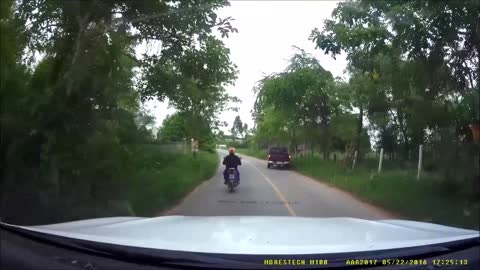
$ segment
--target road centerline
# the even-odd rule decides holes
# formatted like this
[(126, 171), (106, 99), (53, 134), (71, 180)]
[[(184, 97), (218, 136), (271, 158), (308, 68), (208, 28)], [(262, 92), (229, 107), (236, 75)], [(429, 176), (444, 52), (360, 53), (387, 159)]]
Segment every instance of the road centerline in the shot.
[(285, 207), (291, 216), (297, 216), (295, 212), (291, 206), (289, 204), (285, 197), (271, 181), (266, 175), (262, 173), (260, 169), (259, 169), (248, 161), (247, 164), (251, 166), (257, 170), (259, 174), (261, 174), (264, 178), (270, 185), (276, 194), (278, 198), (282, 201)]

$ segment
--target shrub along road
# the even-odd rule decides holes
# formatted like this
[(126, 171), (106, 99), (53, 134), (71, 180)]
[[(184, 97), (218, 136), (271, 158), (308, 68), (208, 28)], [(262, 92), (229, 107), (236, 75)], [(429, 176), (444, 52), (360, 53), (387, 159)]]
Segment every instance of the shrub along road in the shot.
[[(323, 185), (335, 186), (350, 193), (358, 199), (378, 206), (402, 218), (467, 228), (477, 229), (479, 225), (479, 218), (480, 204), (478, 199), (472, 199), (463, 193), (465, 188), (459, 186), (454, 186), (451, 182), (443, 181), (436, 175), (427, 172), (419, 182), (415, 178), (416, 171), (398, 168), (389, 168), (380, 174), (376, 174), (376, 163), (358, 165), (354, 171), (341, 168), (332, 161), (326, 161), (316, 156), (312, 157), (294, 159), (294, 169), (304, 175), (311, 177)], [(236, 149), (242, 154), (264, 159), (267, 155), (265, 150)]]

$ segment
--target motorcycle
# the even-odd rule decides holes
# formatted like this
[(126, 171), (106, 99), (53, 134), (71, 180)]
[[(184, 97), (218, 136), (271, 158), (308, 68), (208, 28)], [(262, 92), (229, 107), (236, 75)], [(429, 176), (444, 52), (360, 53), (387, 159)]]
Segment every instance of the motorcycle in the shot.
[(227, 173), (228, 177), (226, 183), (226, 184), (228, 187), (230, 192), (233, 192), (235, 187), (237, 187), (239, 184), (239, 179), (236, 170), (233, 168), (229, 168)]

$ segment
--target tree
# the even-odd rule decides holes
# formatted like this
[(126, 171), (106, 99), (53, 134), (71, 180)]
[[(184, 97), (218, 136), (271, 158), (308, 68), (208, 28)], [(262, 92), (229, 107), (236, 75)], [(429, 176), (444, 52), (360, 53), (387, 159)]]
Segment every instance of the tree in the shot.
[(38, 159), (39, 148), (33, 151), (33, 157), (24, 157), (18, 154), (23, 150), (25, 144), (34, 144), (33, 138), (24, 138), (24, 132), (33, 124), (26, 109), (27, 97), (30, 94), (27, 85), (30, 75), (27, 68), (23, 63), (23, 57), (22, 53), (26, 45), (26, 37), (24, 33), (24, 24), (14, 16), (13, 0), (0, 1), (0, 30), (2, 37), (0, 40), (0, 98), (1, 106), (0, 123), (1, 127), (0, 132), (0, 148), (1, 152), (0, 165), (4, 170), (0, 182), (2, 186), (7, 182), (14, 182), (14, 172), (6, 168), (11, 168), (22, 169), (27, 164), (22, 164), (24, 159)]
[(288, 143), (289, 139), (289, 133), (288, 135), (285, 119), (286, 115), (284, 115), (282, 111), (275, 110), (272, 106), (267, 108), (263, 109), (263, 114), (261, 123), (257, 126), (257, 130), (255, 134), (255, 140), (257, 144), (265, 148), (272, 144), (275, 145)]
[(383, 127), (379, 134), (378, 143), (379, 148), (383, 148), (385, 153), (390, 155), (390, 159), (394, 159), (395, 152), (397, 148), (397, 142), (396, 138), (398, 137), (397, 131), (394, 126), (390, 125), (391, 126), (387, 126)]
[(241, 120), (239, 115), (238, 114), (235, 118), (230, 131), (232, 133), (233, 137), (237, 137), (237, 135), (242, 135), (244, 130), (243, 129), (243, 124)]
[(418, 147), (424, 145), (428, 155), (441, 164), (441, 170), (448, 181), (470, 179), (474, 179), (478, 177), (473, 160), (478, 159), (478, 153), (467, 149), (474, 149), (468, 124), (480, 120), (479, 106), (480, 64), (480, 1), (463, 2), (449, 1), (379, 1), (361, 0), (339, 3), (332, 15), (332, 19), (326, 20), (322, 30), (314, 29), (310, 37), (317, 47), (333, 57), (341, 53), (346, 53), (349, 63), (348, 68), (351, 78), (347, 86), (352, 92), (352, 107), (358, 111), (358, 135), (363, 127), (362, 118), (368, 117), (370, 131), (377, 134), (376, 144), (389, 152), (392, 156), (396, 153), (405, 160), (415, 160)]
[[(237, 30), (230, 24), (231, 18), (219, 18), (214, 12), (229, 3), (223, 0), (197, 1), (110, 1), (83, 0), (63, 1), (7, 1), (1, 1), (0, 22), (2, 37), (0, 42), (1, 102), (1, 158), (3, 171), (2, 182), (9, 182), (5, 189), (13, 189), (21, 180), (28, 187), (43, 186), (55, 197), (75, 191), (75, 185), (85, 185), (86, 194), (81, 194), (82, 198), (109, 199), (118, 193), (98, 194), (98, 185), (114, 187), (129, 177), (128, 171), (135, 163), (134, 155), (142, 145), (152, 139), (152, 117), (141, 109), (141, 102), (149, 99), (170, 100), (170, 104), (188, 118), (188, 126), (200, 142), (200, 147), (210, 147), (213, 136), (211, 131), (219, 125), (216, 115), (232, 101), (238, 101), (225, 92), (224, 87), (235, 80), (236, 70), (222, 41), (216, 38), (214, 31), (219, 30), (224, 37)], [(159, 46), (160, 50), (137, 57), (134, 50), (140, 42)], [(36, 63), (35, 55), (43, 55)]]
[(145, 69), (144, 84), (141, 90), (143, 99), (150, 99), (155, 98), (161, 101), (168, 97), (170, 105), (181, 111), (188, 112), (192, 117), (190, 120), (194, 138), (199, 135), (194, 132), (198, 130), (197, 123), (205, 121), (214, 129), (221, 125), (217, 116), (226, 108), (229, 102), (237, 102), (238, 99), (227, 94), (224, 87), (225, 86), (232, 83), (236, 77), (236, 71), (228, 56), (229, 50), (225, 48), (222, 42), (212, 37), (208, 37), (200, 42), (199, 48), (193, 47), (185, 53), (184, 57), (172, 60), (167, 58), (152, 59), (152, 65)]
[[(360, 110), (359, 120), (366, 109), (370, 118), (380, 130), (385, 129), (388, 123), (394, 124), (403, 143), (405, 156), (409, 158), (412, 149), (424, 142), (426, 129), (435, 129), (440, 126), (453, 125), (440, 120), (439, 115), (449, 116), (444, 106), (456, 95), (464, 96), (470, 89), (475, 87), (475, 78), (478, 82), (479, 29), (478, 24), (478, 2), (459, 3), (448, 1), (423, 1), (419, 2), (407, 1), (358, 1), (340, 3), (333, 13), (333, 19), (327, 20), (322, 31), (314, 28), (311, 38), (321, 50), (334, 57), (342, 52), (346, 52), (352, 78), (363, 76), (370, 87), (354, 88), (356, 102), (354, 106)], [(477, 66), (476, 74), (471, 72)]]
[[(257, 133), (267, 129), (271, 135), (278, 134), (274, 137), (282, 137), (281, 142), (286, 136), (291, 147), (295, 149), (302, 138), (305, 143), (308, 139), (312, 148), (318, 143), (327, 157), (330, 150), (330, 138), (329, 127), (332, 114), (337, 112), (340, 104), (335, 87), (333, 76), (322, 67), (315, 58), (296, 47), (296, 52), (292, 57), (289, 65), (284, 72), (270, 75), (261, 80), (255, 89), (257, 95), (254, 112), (258, 117), (258, 126), (268, 123), (269, 128), (265, 129), (258, 127)], [(269, 114), (276, 114), (277, 117), (266, 115), (267, 109)], [(277, 120), (278, 115), (284, 118)], [(270, 117), (267, 121), (263, 118)]]
[(163, 122), (161, 128), (159, 129), (157, 138), (158, 138), (160, 142), (183, 142), (186, 138), (190, 138), (188, 130), (188, 120), (185, 114), (180, 113), (176, 113), (166, 117)]
[[(220, 19), (215, 15), (214, 10), (228, 3), (224, 1), (210, 1), (206, 3), (197, 1), (184, 1), (177, 5), (172, 1), (160, 2), (150, 1), (139, 3), (128, 1), (90, 1), (49, 2), (45, 1), (20, 1), (15, 4), (19, 20), (24, 22), (28, 21), (29, 47), (32, 51), (42, 51), (53, 56), (51, 69), (55, 96), (64, 96), (63, 100), (57, 100), (58, 105), (69, 99), (80, 104), (79, 100), (92, 100), (104, 102), (100, 104), (88, 104), (82, 108), (105, 105), (111, 108), (122, 95), (133, 95), (132, 86), (132, 69), (134, 64), (142, 68), (144, 75), (138, 86), (144, 100), (154, 97), (150, 90), (156, 90), (154, 96), (161, 100), (167, 96), (175, 100), (179, 100), (188, 93), (177, 94), (168, 90), (178, 86), (172, 82), (177, 78), (169, 78), (168, 85), (162, 84), (163, 88), (151, 89), (147, 87), (159, 79), (149, 73), (159, 62), (170, 63), (184, 67), (183, 72), (190, 68), (189, 76), (218, 79), (217, 73), (224, 69), (229, 75), (231, 63), (226, 60), (228, 51), (224, 50), (220, 41), (214, 38), (211, 28), (219, 28), (224, 35), (236, 30), (230, 25), (229, 19)], [(133, 55), (133, 46), (142, 41), (163, 43), (160, 54), (146, 55), (139, 62)], [(211, 57), (200, 63), (204, 65), (208, 60), (211, 66), (203, 71), (198, 67), (188, 67), (189, 63), (196, 62), (202, 57)], [(206, 82), (204, 91), (216, 92), (209, 96), (217, 95), (223, 103), (225, 95), (214, 89), (217, 85)], [(116, 82), (131, 85), (127, 88), (111, 84), (112, 91), (107, 91), (106, 83)], [(104, 75), (91, 78), (93, 67), (101, 68)], [(96, 53), (109, 52), (102, 61), (104, 66), (100, 65)], [(130, 73), (114, 77), (112, 71), (126, 71)], [(214, 61), (218, 53), (225, 53), (218, 58), (221, 61)], [(70, 112), (76, 106), (69, 106), (65, 111)], [(225, 63), (229, 64), (220, 68), (217, 63)], [(83, 83), (90, 82), (96, 87)], [(199, 105), (202, 100), (195, 100)], [(182, 90), (191, 88), (183, 86)], [(34, 9), (36, 13), (32, 16)]]
[(246, 123), (244, 123), (242, 129), (244, 138), (246, 138), (249, 133), (248, 126), (248, 124)]

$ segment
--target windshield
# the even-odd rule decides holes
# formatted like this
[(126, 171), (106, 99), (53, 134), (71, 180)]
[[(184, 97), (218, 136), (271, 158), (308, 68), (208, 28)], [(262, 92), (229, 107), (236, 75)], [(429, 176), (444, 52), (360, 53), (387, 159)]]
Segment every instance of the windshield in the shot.
[[(1, 169), (0, 219), (7, 224), (34, 226), (101, 218), (136, 217), (120, 227), (138, 222), (146, 225), (107, 236), (115, 219), (100, 220), (104, 234), (74, 224), (70, 233), (118, 242), (145, 233), (146, 243), (160, 233), (182, 234), (177, 230), (191, 226), (206, 238), (198, 239), (185, 232), (185, 239), (169, 241), (172, 248), (187, 250), (192, 243), (211, 248), (218, 239), (231, 246), (231, 252), (254, 252), (253, 242), (269, 251), (308, 242), (308, 236), (326, 230), (332, 233), (310, 241), (325, 241), (337, 247), (334, 251), (400, 246), (397, 242), (420, 246), (471, 234), (459, 229), (478, 230), (480, 206), (479, 153), (480, 18), (478, 1), (264, 1), (186, 0), (98, 1), (94, 0), (48, 1), (2, 0), (0, 10)], [(279, 227), (284, 230), (301, 230), (295, 241), (287, 238), (281, 240), (254, 228)], [(238, 221), (245, 238), (237, 238), (226, 216), (257, 218)], [(172, 216), (226, 217), (222, 219), (168, 219)], [(161, 218), (155, 230), (144, 219)], [(313, 244), (297, 250), (320, 252)], [(167, 230), (165, 220), (177, 225)], [(49, 232), (60, 230), (56, 226), (47, 228)], [(417, 233), (403, 233), (408, 227)], [(340, 235), (350, 235), (348, 242)]]

